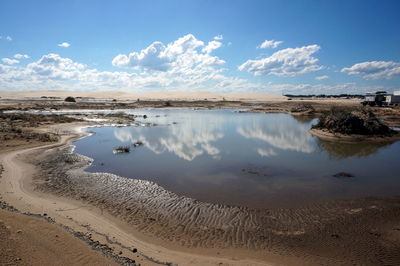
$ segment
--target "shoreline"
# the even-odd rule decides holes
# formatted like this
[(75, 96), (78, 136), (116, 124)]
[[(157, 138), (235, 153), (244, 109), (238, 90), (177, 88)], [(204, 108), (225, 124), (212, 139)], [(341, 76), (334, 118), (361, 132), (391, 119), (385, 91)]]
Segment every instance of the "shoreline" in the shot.
[(388, 136), (370, 135), (372, 136), (364, 135), (346, 135), (338, 133), (332, 133), (326, 130), (319, 129), (315, 129), (311, 128), (309, 131), (312, 135), (316, 136), (324, 140), (333, 141), (338, 141), (350, 143), (359, 142), (394, 142), (400, 140), (400, 133), (398, 133), (392, 136)]
[[(138, 254), (142, 257), (142, 266), (154, 263), (149, 257), (160, 263), (175, 263), (185, 265), (218, 265), (222, 263), (228, 265), (262, 265), (275, 264), (296, 265), (301, 264), (314, 265), (323, 263), (332, 265), (348, 261), (328, 251), (326, 258), (318, 258), (319, 254), (312, 250), (320, 244), (326, 244), (337, 251), (334, 239), (344, 231), (348, 230), (336, 220), (345, 218), (350, 229), (358, 230), (353, 223), (358, 219), (367, 219), (369, 226), (361, 229), (362, 233), (368, 233), (375, 222), (368, 220), (368, 215), (387, 217), (386, 223), (395, 223), (399, 216), (398, 211), (399, 197), (337, 201), (324, 205), (318, 205), (277, 212), (270, 210), (260, 215), (260, 213), (248, 212), (248, 208), (229, 206), (234, 212), (227, 212), (222, 215), (231, 217), (231, 231), (220, 227), (223, 236), (228, 235), (226, 246), (205, 247), (187, 246), (176, 243), (169, 245), (167, 240), (160, 240), (157, 235), (144, 234), (119, 217), (123, 211), (118, 210), (116, 214), (109, 211), (117, 206), (105, 206), (101, 202), (105, 198), (93, 199), (93, 194), (77, 194), (78, 199), (67, 198), (66, 194), (55, 195), (49, 191), (45, 193), (35, 190), (31, 183), (33, 176), (29, 175), (43, 167), (24, 161), (35, 152), (43, 154), (60, 154), (75, 139), (89, 135), (81, 130), (97, 123), (83, 122), (84, 123), (65, 124), (60, 127), (62, 135), (58, 143), (33, 148), (29, 148), (0, 154), (1, 161), (7, 160), (0, 187), (1, 196), (16, 204), (18, 208), (41, 214), (45, 213), (56, 220), (56, 223), (69, 226), (75, 230), (92, 234), (95, 240), (108, 245), (124, 255), (134, 257)], [(269, 244), (262, 246), (241, 247), (234, 240), (239, 231), (247, 232), (254, 230), (253, 236), (246, 241), (261, 241)], [(184, 211), (190, 214), (201, 213), (202, 204), (212, 208), (203, 210), (214, 210), (221, 215), (221, 211), (226, 211), (224, 206), (203, 203), (174, 195), (186, 204), (200, 204), (199, 211)], [(82, 176), (94, 175), (84, 172), (85, 162), (74, 171), (80, 183)], [(201, 224), (194, 229), (206, 235), (210, 225), (205, 225)], [(238, 227), (236, 222), (245, 221), (250, 217), (250, 227)], [(10, 176), (10, 167), (17, 168), (17, 165), (22, 167), (20, 172)], [(174, 194), (154, 185), (167, 196)], [(299, 228), (296, 224), (309, 224), (308, 229)], [(48, 176), (42, 176), (46, 179), (34, 181), (46, 183)], [(138, 249), (138, 253), (133, 255), (131, 251), (134, 247)], [(214, 215), (211, 220), (218, 220), (218, 216)], [(168, 209), (158, 206), (158, 209), (169, 211)], [(98, 194), (99, 190), (95, 189), (91, 192)], [(204, 231), (200, 226), (209, 227)], [(13, 180), (12, 176), (17, 176), (18, 180)], [(171, 227), (164, 231), (174, 231)], [(348, 240), (343, 240), (345, 248)], [(226, 221), (222, 221), (222, 225), (227, 225)], [(7, 173), (7, 181), (3, 180)], [(117, 204), (125, 209), (125, 205)], [(314, 225), (315, 218), (319, 222)], [(382, 222), (377, 225), (381, 229)], [(172, 217), (180, 214), (175, 212)], [(155, 223), (155, 228), (161, 227)], [(176, 210), (180, 205), (175, 205)], [(354, 231), (350, 235), (354, 236)]]
[[(32, 181), (32, 175), (20, 176), (28, 172), (32, 173), (36, 167), (29, 163), (23, 162), (34, 152), (43, 151), (45, 152), (67, 146), (74, 140), (85, 136), (81, 129), (89, 125), (88, 124), (77, 127), (74, 125), (68, 125), (63, 129), (68, 131), (73, 130), (70, 135), (62, 137), (58, 143), (31, 148), (24, 149), (0, 154), (0, 159), (3, 163), (4, 170), (0, 182), (0, 194), (3, 200), (17, 209), (22, 212), (43, 214), (54, 219), (56, 223), (69, 227), (75, 231), (84, 232), (91, 235), (94, 240), (112, 247), (116, 251), (123, 251), (122, 255), (126, 256), (129, 258), (135, 258), (137, 254), (131, 252), (131, 248), (137, 248), (142, 258), (142, 265), (163, 264), (180, 264), (185, 265), (190, 262), (193, 265), (217, 265), (221, 262), (231, 265), (269, 265), (268, 263), (250, 259), (229, 258), (231, 254), (224, 257), (213, 257), (208, 254), (204, 255), (173, 250), (165, 248), (157, 243), (150, 243), (148, 238), (141, 236), (148, 241), (137, 238), (131, 231), (130, 226), (120, 221), (108, 213), (104, 213), (102, 208), (88, 205), (76, 200), (67, 198), (49, 193), (44, 193), (36, 191), (30, 182)], [(21, 169), (20, 173), (17, 169)]]

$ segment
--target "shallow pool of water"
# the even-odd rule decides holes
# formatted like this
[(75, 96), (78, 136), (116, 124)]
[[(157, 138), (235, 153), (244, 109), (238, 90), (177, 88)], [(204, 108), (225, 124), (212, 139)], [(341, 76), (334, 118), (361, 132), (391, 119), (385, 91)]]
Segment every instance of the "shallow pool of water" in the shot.
[[(145, 114), (149, 117), (144, 121), (156, 123), (154, 127), (110, 127), (90, 128), (95, 134), (75, 142), (76, 147), (75, 151), (94, 159), (93, 164), (86, 170), (90, 172), (109, 172), (125, 177), (154, 181), (165, 188), (178, 194), (207, 202), (263, 208), (276, 207), (292, 207), (323, 200), (352, 198), (365, 196), (394, 195), (400, 191), (400, 165), (398, 161), (400, 150), (400, 142), (392, 143), (361, 143), (349, 144), (325, 141), (313, 136), (308, 132), (314, 120), (302, 117), (296, 117), (286, 114), (271, 114), (239, 113), (234, 110), (182, 110), (165, 109), (161, 110), (134, 110), (133, 114)], [(113, 154), (113, 149), (121, 145), (130, 145), (132, 152), (125, 154)], [(354, 177), (333, 177), (339, 172), (351, 173)], [(138, 140), (145, 144), (136, 148), (131, 145)]]

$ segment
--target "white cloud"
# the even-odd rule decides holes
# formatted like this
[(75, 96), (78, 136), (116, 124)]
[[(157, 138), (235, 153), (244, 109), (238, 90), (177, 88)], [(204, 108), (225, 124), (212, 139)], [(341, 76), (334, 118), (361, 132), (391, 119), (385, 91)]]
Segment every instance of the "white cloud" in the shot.
[(68, 42), (64, 42), (57, 45), (60, 47), (68, 48), (71, 44), (68, 43)]
[(8, 41), (12, 41), (12, 37), (8, 36), (0, 36), (0, 39), (4, 39)]
[[(121, 55), (124, 60), (120, 61), (117, 56), (114, 60), (114, 65), (130, 67), (139, 71), (101, 71), (57, 54), (50, 54), (44, 55), (39, 59), (27, 65), (5, 63), (0, 65), (0, 88), (4, 90), (28, 90), (69, 89), (78, 91), (83, 90), (87, 91), (100, 90), (118, 90), (134, 92), (174, 91), (207, 91), (223, 93), (247, 93), (252, 92), (256, 93), (295, 94), (311, 94), (360, 93), (377, 90), (377, 88), (383, 88), (389, 92), (395, 88), (379, 85), (360, 86), (354, 83), (349, 83), (333, 85), (313, 84), (270, 84), (254, 82), (241, 78), (226, 75), (222, 66), (225, 62), (218, 57), (200, 51), (207, 45), (190, 34), (166, 45), (157, 42), (136, 53), (138, 58), (134, 59), (131, 55)], [(306, 70), (285, 71), (284, 74), (290, 74), (298, 73)], [(285, 62), (281, 64), (281, 68), (290, 64)], [(211, 152), (213, 151), (208, 146), (203, 147)], [(274, 70), (281, 75), (282, 70)], [(146, 51), (154, 48), (156, 51)], [(309, 64), (302, 63), (309, 68)]]
[[(168, 74), (199, 75), (207, 73), (216, 73), (215, 67), (224, 64), (225, 62), (217, 57), (211, 56), (204, 51), (200, 52), (198, 49), (204, 46), (204, 42), (199, 40), (191, 34), (189, 34), (180, 38), (173, 42), (166, 45), (160, 42), (154, 42), (146, 48), (138, 52), (133, 52), (127, 55), (122, 54), (118, 55), (112, 60), (112, 65), (120, 67), (130, 67), (139, 71), (149, 72), (156, 71), (167, 72)], [(208, 48), (209, 52), (215, 49), (215, 43), (213, 47)], [(210, 41), (214, 43), (218, 41)]]
[(64, 58), (57, 54), (49, 54), (42, 57), (37, 61), (27, 65), (27, 70), (31, 71), (32, 73), (40, 76), (44, 76), (48, 78), (59, 79), (71, 79), (78, 78), (81, 73), (80, 73), (86, 66), (82, 64), (74, 62), (70, 59)]
[(257, 48), (265, 49), (266, 48), (277, 48), (281, 43), (282, 45), (283, 41), (265, 40), (261, 45), (257, 46)]
[(10, 71), (11, 67), (11, 66), (0, 64), (0, 74), (3, 74), (9, 71)]
[(18, 54), (20, 53), (16, 54), (15, 53), (14, 58), (21, 59), (26, 59), (30, 58), (30, 56), (26, 54)]
[(213, 38), (213, 39), (218, 41), (223, 39), (223, 36), (222, 35), (218, 35)]
[[(244, 137), (250, 139), (260, 140), (272, 147), (283, 150), (292, 150), (304, 153), (310, 153), (314, 151), (314, 148), (312, 142), (312, 137), (307, 130), (309, 130), (308, 125), (298, 124), (294, 125), (289, 121), (283, 119), (279, 121), (270, 121), (270, 123), (260, 124), (254, 124), (249, 127), (238, 127), (237, 132)], [(256, 150), (262, 156), (273, 156), (276, 152), (272, 148), (261, 150), (262, 151)]]
[(221, 125), (222, 122), (220, 117), (210, 116), (208, 120), (204, 121), (199, 119), (190, 119), (186, 122), (178, 127), (172, 126), (167, 126), (161, 127), (159, 132), (157, 135), (149, 134), (146, 129), (140, 127), (135, 129), (135, 133), (126, 128), (122, 128), (114, 130), (114, 136), (121, 142), (132, 142), (139, 140), (143, 142), (148, 149), (157, 154), (167, 153), (167, 152), (175, 154), (178, 157), (185, 160), (190, 161), (201, 155), (206, 154), (215, 159), (219, 158), (221, 151), (215, 146), (213, 144), (224, 137), (218, 125)]
[(278, 154), (271, 148), (258, 148), (257, 151), (258, 154), (263, 157), (270, 157), (275, 156)]
[(0, 76), (0, 87), (4, 89), (32, 89), (36, 90), (43, 89), (55, 89), (92, 90), (110, 90), (114, 89), (139, 92), (168, 90), (173, 91), (187, 91), (210, 90), (222, 91), (241, 90), (250, 86), (245, 80), (236, 78), (228, 77), (221, 74), (222, 70), (215, 68), (212, 63), (213, 57), (206, 54), (200, 54), (195, 63), (184, 65), (181, 60), (172, 65), (168, 71), (155, 71), (139, 73), (99, 71), (82, 64), (56, 54), (47, 54), (38, 60), (25, 66), (13, 66), (12, 68), (2, 69)]
[(247, 71), (256, 75), (268, 75), (270, 74), (278, 76), (286, 77), (290, 77), (309, 72), (316, 71), (322, 69), (322, 66), (317, 65), (318, 59), (312, 56), (315, 53), (321, 48), (317, 45), (310, 45), (297, 48), (289, 48), (278, 51), (273, 54), (269, 57), (264, 58), (257, 60), (249, 60), (242, 64), (238, 69), (241, 71)]
[(318, 76), (314, 78), (317, 80), (324, 80), (329, 78), (329, 76), (325, 75), (321, 75), (323, 76)]
[(369, 62), (364, 62), (356, 64), (348, 68), (344, 68), (340, 71), (350, 74), (348, 75), (358, 75), (366, 79), (391, 79), (395, 78), (400, 77), (400, 63), (389, 61), (371, 61)]
[(214, 40), (209, 42), (208, 41), (207, 47), (206, 45), (203, 49), (202, 47), (202, 52), (204, 52), (208, 54), (209, 54), (214, 50), (220, 48), (222, 45), (222, 43), (218, 41)]
[(19, 63), (19, 61), (15, 59), (6, 58), (2, 58), (2, 61), (5, 63), (10, 64), (10, 65)]

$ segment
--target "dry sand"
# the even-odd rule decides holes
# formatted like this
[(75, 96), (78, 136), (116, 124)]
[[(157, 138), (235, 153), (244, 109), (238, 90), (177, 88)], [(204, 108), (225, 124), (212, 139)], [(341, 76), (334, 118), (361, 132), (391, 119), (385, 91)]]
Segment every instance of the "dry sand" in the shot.
[(50, 91), (0, 91), (0, 97), (6, 99), (37, 99), (43, 96), (50, 97), (60, 97), (62, 100), (68, 96), (89, 98), (108, 100), (112, 99), (123, 100), (132, 100), (136, 101), (137, 99), (144, 100), (177, 100), (196, 101), (200, 100), (217, 101), (227, 100), (230, 101), (281, 101), (286, 99), (286, 97), (281, 95), (259, 93), (247, 94), (220, 94), (209, 92), (160, 92), (138, 93), (131, 93), (120, 91), (107, 91), (85, 92), (79, 92), (63, 90), (54, 90)]
[(58, 226), (47, 222), (37, 217), (32, 217), (3, 210), (0, 209), (0, 265), (96, 265), (119, 265), (111, 259), (104, 257), (100, 253), (93, 250), (84, 242), (79, 240)]

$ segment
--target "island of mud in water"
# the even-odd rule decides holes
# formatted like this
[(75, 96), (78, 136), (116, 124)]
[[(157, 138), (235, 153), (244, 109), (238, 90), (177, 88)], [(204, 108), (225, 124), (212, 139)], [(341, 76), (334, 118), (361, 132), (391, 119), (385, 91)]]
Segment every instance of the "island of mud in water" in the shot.
[(337, 108), (333, 107), (330, 111), (323, 114), (319, 119), (318, 123), (312, 127), (311, 132), (317, 136), (324, 138), (359, 141), (394, 141), (400, 139), (400, 134), (379, 120), (372, 111), (365, 108), (361, 108), (354, 110), (347, 110), (343, 108)]

